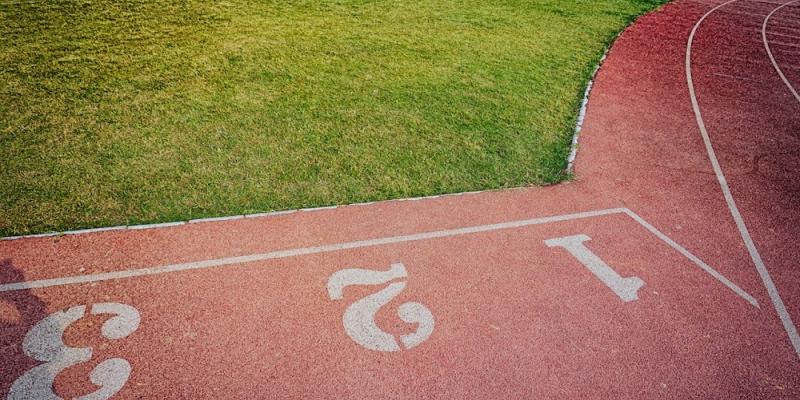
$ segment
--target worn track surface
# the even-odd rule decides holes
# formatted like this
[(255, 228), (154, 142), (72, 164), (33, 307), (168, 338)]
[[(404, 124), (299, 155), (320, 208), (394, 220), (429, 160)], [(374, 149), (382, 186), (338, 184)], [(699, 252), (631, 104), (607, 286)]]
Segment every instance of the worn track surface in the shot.
[[(153, 229), (120, 231), (0, 241), (0, 393), (16, 398), (76, 397), (97, 391), (95, 398), (612, 398), (799, 398), (800, 364), (791, 327), (800, 317), (800, 103), (776, 71), (776, 64), (794, 88), (800, 87), (800, 3), (739, 0), (720, 6), (718, 2), (677, 1), (641, 18), (618, 39), (597, 76), (582, 134), (575, 181), (555, 186), (372, 204)], [(701, 118), (738, 211), (733, 213), (705, 147), (687, 83), (687, 39), (697, 25), (691, 51), (691, 75)], [(755, 246), (748, 249), (733, 216), (738, 212)], [(753, 250), (763, 260), (764, 272), (757, 271)], [(769, 59), (763, 38), (767, 38), (776, 63)]]

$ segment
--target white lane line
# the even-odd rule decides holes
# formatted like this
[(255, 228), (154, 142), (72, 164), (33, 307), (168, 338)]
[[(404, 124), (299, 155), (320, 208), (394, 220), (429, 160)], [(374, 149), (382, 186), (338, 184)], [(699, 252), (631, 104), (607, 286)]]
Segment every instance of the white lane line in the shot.
[(624, 213), (626, 209), (620, 208), (600, 210), (493, 224), (428, 232), (342, 243), (295, 249), (283, 250), (242, 256), (238, 256), (145, 268), (87, 275), (10, 283), (0, 285), (0, 292), (74, 284), (95, 282), (150, 275), (215, 267), (259, 261), (366, 247), (423, 240), (513, 228), (614, 214)]
[(342, 250), (408, 242), (508, 229), (616, 214), (626, 214), (668, 245), (686, 257), (704, 271), (709, 274), (753, 306), (758, 308), (758, 302), (753, 297), (654, 227), (632, 211), (626, 208), (614, 208), (600, 210), (514, 221), (509, 222), (444, 230), (342, 243), (295, 249), (283, 250), (242, 256), (238, 256), (145, 268), (87, 275), (0, 284), (0, 292), (104, 281), (184, 271), (220, 267), (236, 264), (337, 251)]
[(800, 358), (800, 337), (794, 324), (764, 263), (755, 245), (732, 196), (731, 192), (717, 158), (704, 122), (696, 95), (691, 73), (691, 49), (694, 38), (699, 27), (706, 18), (714, 12), (724, 6), (732, 3), (738, 0), (730, 0), (711, 9), (699, 19), (692, 29), (687, 42), (685, 65), (686, 77), (692, 105), (698, 126), (700, 131), (711, 163), (729, 209), (752, 260), (763, 283), (796, 353)]
[(738, 295), (747, 301), (756, 308), (760, 308), (757, 300), (752, 296), (732, 282), (720, 273), (704, 262), (685, 248), (660, 231), (637, 214), (627, 208), (625, 213), (635, 220), (646, 229), (697, 265), (701, 269), (726, 286)]
[(776, 8), (764, 19), (761, 31), (763, 42), (770, 60), (775, 70), (798, 102), (800, 102), (800, 96), (784, 74), (775, 59), (771, 50), (767, 37), (766, 29), (770, 19), (776, 12), (790, 4), (796, 3), (800, 0), (796, 0), (785, 3)]

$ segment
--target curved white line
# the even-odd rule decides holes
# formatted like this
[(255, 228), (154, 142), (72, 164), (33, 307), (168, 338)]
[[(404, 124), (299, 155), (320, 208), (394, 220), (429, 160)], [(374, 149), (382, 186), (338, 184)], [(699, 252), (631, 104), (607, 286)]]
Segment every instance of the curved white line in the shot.
[(763, 42), (770, 60), (774, 68), (778, 74), (795, 98), (800, 102), (800, 96), (798, 93), (786, 77), (779, 66), (774, 57), (768, 42), (766, 32), (767, 25), (772, 15), (784, 7), (793, 3), (797, 3), (800, 0), (795, 0), (786, 3), (774, 9), (765, 19), (762, 25), (762, 36)]
[(699, 27), (708, 16), (722, 7), (732, 3), (738, 0), (730, 0), (715, 7), (702, 16), (694, 26), (688, 38), (685, 63), (686, 77), (692, 105), (698, 126), (701, 134), (711, 163), (729, 209), (741, 236), (753, 261), (777, 313), (796, 353), (800, 358), (800, 337), (796, 328), (762, 259), (754, 243), (735, 202), (717, 158), (703, 120), (693, 84), (691, 68), (691, 50), (694, 37)]

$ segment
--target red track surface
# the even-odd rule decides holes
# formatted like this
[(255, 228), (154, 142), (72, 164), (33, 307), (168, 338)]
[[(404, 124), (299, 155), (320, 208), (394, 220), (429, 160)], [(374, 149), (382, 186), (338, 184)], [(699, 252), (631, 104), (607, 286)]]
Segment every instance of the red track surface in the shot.
[[(702, 15), (718, 4), (678, 1), (640, 19), (617, 40), (596, 80), (584, 126), (574, 182), (555, 186), (376, 204), (148, 230), (110, 232), (0, 242), (1, 284), (87, 275), (96, 281), (0, 292), (0, 393), (6, 394), (36, 366), (46, 364), (56, 373), (53, 391), (66, 399), (99, 390), (88, 378), (97, 364), (113, 358), (125, 359), (132, 369), (114, 398), (568, 398), (797, 398), (800, 394), (800, 362), (735, 225), (703, 145), (687, 89), (684, 60), (689, 32)], [(800, 246), (800, 107), (770, 63), (760, 35), (763, 19), (782, 2), (741, 1), (732, 2), (709, 15), (697, 32), (692, 50), (692, 73), (705, 124), (739, 209), (793, 321), (800, 321)], [(396, 316), (403, 303), (418, 302), (432, 315), (434, 329), (413, 348), (390, 352), (366, 349), (346, 333), (343, 317), (349, 306), (395, 282), (405, 282), (405, 289), (375, 314), (376, 325), (397, 339), (418, 329)], [(46, 316), (84, 304), (86, 316), (64, 328), (64, 346), (93, 349), (91, 359), (69, 366), (34, 360), (56, 342), (46, 342), (37, 354), (32, 327)], [(777, 62), (796, 89), (800, 84), (800, 5), (793, 3), (773, 15), (767, 33)], [(639, 277), (644, 283), (635, 300), (625, 302), (564, 247), (547, 247), (545, 240), (582, 234), (590, 236), (585, 248), (621, 277)], [(339, 270), (354, 268), (387, 271), (392, 263), (403, 263), (408, 275), (382, 284), (345, 286), (342, 300), (329, 295), (329, 278)], [(117, 303), (133, 306), (141, 321), (118, 339), (104, 339), (100, 329), (111, 314), (89, 315), (94, 304)], [(209, 263), (178, 266), (204, 268), (126, 277), (112, 273), (205, 260)], [(619, 208), (603, 215), (529, 221), (537, 218)], [(742, 296), (700, 267), (707, 264), (745, 292)], [(220, 258), (263, 254), (253, 261)], [(747, 293), (756, 299), (760, 309), (747, 302)], [(350, 242), (344, 249), (323, 246)], [(516, 225), (488, 225), (527, 220)], [(305, 249), (276, 255), (273, 251)], [(472, 231), (447, 230), (480, 226)]]

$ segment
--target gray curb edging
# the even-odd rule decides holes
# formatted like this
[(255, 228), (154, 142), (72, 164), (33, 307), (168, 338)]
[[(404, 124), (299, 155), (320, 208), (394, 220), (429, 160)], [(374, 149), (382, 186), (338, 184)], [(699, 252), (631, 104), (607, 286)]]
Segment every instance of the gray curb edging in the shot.
[(110, 231), (141, 230), (171, 227), (193, 224), (212, 222), (217, 222), (244, 219), (261, 218), (272, 217), (291, 214), (298, 212), (311, 212), (329, 210), (347, 207), (351, 207), (364, 206), (379, 203), (414, 201), (433, 199), (443, 197), (451, 197), (489, 192), (509, 189), (491, 189), (493, 190), (473, 191), (409, 198), (405, 198), (338, 205), (317, 207), (248, 214), (194, 219), (183, 221), (135, 225), (124, 225), (75, 230), (5, 237), (0, 238), (0, 241), (9, 241), (22, 239), (77, 235), (84, 234)]
[(574, 164), (577, 156), (578, 146), (578, 141), (585, 117), (590, 93), (594, 83), (594, 81), (599, 70), (605, 60), (610, 49), (610, 45), (604, 52), (595, 68), (584, 92), (583, 98), (574, 130), (568, 158), (567, 172), (572, 173), (574, 169)]

